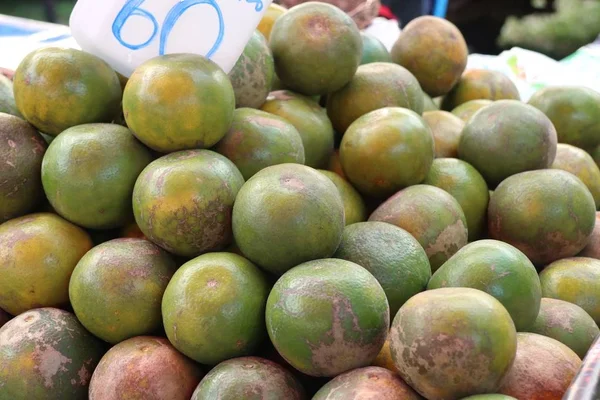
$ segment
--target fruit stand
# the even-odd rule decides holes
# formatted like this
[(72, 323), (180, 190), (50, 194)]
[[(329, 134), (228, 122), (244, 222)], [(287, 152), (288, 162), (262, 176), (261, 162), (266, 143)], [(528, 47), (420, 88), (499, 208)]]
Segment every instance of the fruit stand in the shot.
[[(0, 60), (0, 225), (0, 400), (125, 400), (252, 400), (256, 399), (325, 400), (597, 400), (600, 393), (600, 84), (597, 74), (598, 46), (593, 43), (561, 62), (517, 47), (494, 57), (470, 54), (461, 32), (450, 21), (432, 16), (419, 17), (383, 41), (373, 34), (387, 29), (361, 30), (347, 13), (327, 3), (309, 2), (290, 7), (247, 0), (238, 4), (258, 22), (239, 24), (236, 38), (218, 32), (237, 16), (215, 2), (174, 2), (168, 7), (136, 0), (115, 9), (112, 26), (96, 21), (87, 32), (62, 26), (0, 18), (13, 32), (0, 40), (15, 51)], [(197, 39), (198, 51), (180, 37), (208, 18), (206, 12), (193, 14), (195, 6), (210, 7), (225, 22), (214, 25), (215, 37)], [(91, 31), (104, 41), (91, 41)]]

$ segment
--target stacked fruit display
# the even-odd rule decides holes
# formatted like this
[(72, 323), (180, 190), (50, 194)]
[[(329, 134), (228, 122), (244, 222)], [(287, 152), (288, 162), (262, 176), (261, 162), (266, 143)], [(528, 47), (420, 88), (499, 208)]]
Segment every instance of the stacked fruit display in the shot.
[(25, 57), (11, 81), (0, 76), (0, 294), (0, 400), (66, 399), (231, 400), (237, 399), (394, 400), (508, 400), (561, 399), (600, 330), (600, 225), (595, 225), (600, 196), (600, 94), (578, 86), (542, 89), (526, 104), (510, 80), (496, 71), (466, 70), (467, 48), (461, 33), (446, 20), (424, 16), (406, 26), (390, 54), (377, 40), (360, 32), (350, 17), (331, 5), (311, 2), (287, 10), (272, 5), (229, 77), (210, 60), (191, 54), (165, 55), (144, 63), (127, 80), (93, 55), (70, 49), (45, 48)]

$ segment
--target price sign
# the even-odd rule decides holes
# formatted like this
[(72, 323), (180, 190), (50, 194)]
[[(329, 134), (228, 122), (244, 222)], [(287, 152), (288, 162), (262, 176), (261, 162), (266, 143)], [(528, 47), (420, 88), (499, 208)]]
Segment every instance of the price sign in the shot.
[(271, 0), (107, 0), (101, 2), (96, 0), (79, 0), (72, 13), (70, 23), (73, 36), (83, 50), (96, 55), (104, 59), (123, 75), (129, 76), (138, 65), (153, 57), (173, 53), (193, 53), (203, 55), (215, 62), (227, 73), (231, 70), (270, 4)]

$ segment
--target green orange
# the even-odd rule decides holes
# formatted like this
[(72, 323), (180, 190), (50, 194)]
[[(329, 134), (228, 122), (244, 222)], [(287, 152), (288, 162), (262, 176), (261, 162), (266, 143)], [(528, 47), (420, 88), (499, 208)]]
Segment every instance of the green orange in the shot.
[(104, 352), (102, 342), (94, 337), (79, 323), (74, 314), (54, 308), (38, 308), (19, 315), (10, 321), (0, 329), (0, 400), (30, 400), (34, 399), (55, 400), (88, 400), (88, 388), (92, 374)]
[(266, 277), (256, 266), (246, 259), (233, 253), (209, 253), (191, 260), (179, 268), (166, 288), (162, 302), (163, 322), (167, 336), (175, 348), (187, 356), (203, 364), (213, 365), (230, 358), (252, 354), (265, 337), (264, 316), (269, 287)]
[(345, 221), (345, 225), (349, 225), (365, 221), (368, 217), (365, 203), (358, 191), (346, 180), (334, 172), (323, 170), (318, 170), (332, 181), (338, 190), (342, 200), (344, 207)]
[(385, 294), (380, 284), (367, 270), (356, 264), (345, 260), (333, 259), (321, 259), (302, 264), (290, 270), (277, 281), (268, 298), (266, 313), (267, 328), (271, 341), (285, 360), (298, 370), (310, 376), (323, 377), (333, 377), (352, 369), (369, 365), (374, 360), (385, 341), (389, 328), (389, 309)]
[(423, 112), (423, 118), (430, 128), (434, 137), (435, 147), (435, 158), (452, 157), (456, 158), (458, 154), (458, 146), (463, 128), (465, 124), (461, 119), (446, 111), (437, 111)]
[(279, 4), (271, 3), (267, 9), (261, 20), (258, 25), (257, 30), (261, 32), (268, 41), (270, 37), (271, 30), (276, 20), (288, 10)]
[(31, 309), (42, 307), (59, 307), (67, 305), (69, 300), (68, 289), (70, 277), (78, 262), (92, 247), (91, 239), (86, 232), (55, 214), (45, 213), (37, 213), (14, 219), (0, 225), (0, 265), (2, 265), (2, 278), (0, 282), (0, 307), (12, 315), (17, 315)]
[(463, 122), (467, 123), (476, 112), (485, 107), (493, 103), (493, 100), (481, 99), (476, 100), (471, 100), (464, 103), (458, 106), (450, 112), (460, 118)]
[(587, 186), (595, 200), (596, 208), (600, 208), (600, 169), (596, 164), (592, 157), (585, 151), (577, 147), (568, 144), (560, 143), (557, 146), (556, 156), (551, 168), (564, 170), (571, 173), (576, 176)]
[(139, 336), (124, 341), (111, 348), (103, 357), (95, 370), (90, 383), (89, 400), (120, 400), (124, 399), (141, 400), (157, 400), (161, 399), (178, 400), (189, 400), (196, 386), (202, 377), (202, 372), (198, 365), (177, 351), (164, 337)]
[(437, 104), (430, 96), (423, 92), (424, 102), (423, 112), (430, 111), (435, 111), (439, 110), (439, 106)]
[(156, 151), (164, 153), (187, 149), (209, 148), (218, 142), (226, 133), (231, 123), (235, 106), (235, 97), (233, 88), (227, 75), (213, 62), (199, 55), (187, 54), (170, 54), (151, 59), (138, 67), (129, 79), (123, 94), (123, 107), (126, 123), (140, 141)]
[(511, 369), (517, 349), (517, 338), (515, 327), (506, 309), (493, 297), (479, 290), (468, 288), (442, 288), (428, 291), (418, 294), (405, 303), (394, 319), (390, 336), (390, 344), (394, 362), (404, 380), (426, 398), (432, 400), (457, 399), (474, 394), (495, 392), (500, 386), (504, 378)]
[(406, 231), (391, 224), (380, 222), (364, 222), (351, 225), (345, 228), (341, 244), (333, 257), (347, 260), (362, 266), (372, 273), (384, 289), (390, 308), (390, 316), (395, 316), (398, 310), (409, 298), (425, 289), (431, 276), (431, 269), (427, 255), (417, 240)]
[(360, 64), (362, 65), (375, 62), (391, 62), (391, 56), (388, 50), (378, 38), (368, 33), (361, 31), (361, 36), (363, 43), (363, 47), (362, 56)]
[(6, 113), (15, 116), (21, 116), (16, 106), (14, 97), (13, 88), (13, 81), (0, 73), (0, 113)]
[(234, 113), (232, 125), (225, 137), (216, 145), (215, 150), (233, 162), (242, 174), (246, 181), (259, 171), (268, 166), (286, 163), (293, 163), (304, 164), (305, 159), (302, 139), (295, 127), (283, 118), (263, 111), (249, 108), (238, 108)]
[(94, 247), (78, 263), (70, 280), (69, 295), (72, 307), (79, 321), (94, 335), (109, 343), (117, 343), (135, 336), (152, 334), (162, 327), (161, 308), (161, 300), (168, 283), (177, 268), (176, 264), (164, 250), (144, 239), (115, 239)]
[(594, 228), (589, 241), (585, 248), (577, 256), (584, 257), (588, 257), (598, 259), (600, 259), (600, 212), (596, 212), (596, 218)]
[(41, 203), (44, 196), (41, 178), (41, 172), (42, 160), (47, 148), (46, 142), (33, 126), (20, 118), (12, 115), (0, 113), (0, 143), (4, 143), (0, 148), (0, 158), (3, 164), (0, 175), (0, 223), (26, 214), (30, 212)]
[(397, 107), (390, 107), (377, 110), (364, 115), (354, 122), (345, 134), (340, 145), (340, 159), (343, 170), (349, 181), (364, 195), (381, 198), (385, 198), (406, 187), (420, 183), (425, 179), (433, 161), (434, 155), (434, 140), (430, 129), (422, 118), (416, 113), (408, 109)]
[(467, 223), (469, 241), (474, 241), (480, 238), (484, 233), (487, 220), (487, 210), (489, 202), (489, 192), (488, 187), (484, 179), (478, 171), (472, 166), (464, 161), (452, 158), (439, 158), (434, 160), (431, 168), (424, 182), (423, 183), (441, 188), (453, 196), (459, 203), (465, 215)]
[(424, 249), (429, 259), (433, 273), (445, 262), (461, 248), (467, 244), (468, 239), (467, 222), (460, 205), (455, 198), (445, 191), (436, 187), (428, 185), (414, 185), (397, 193), (382, 204), (371, 214), (369, 221), (379, 221), (392, 224), (405, 230), (415, 237)]
[(481, 240), (466, 245), (455, 254), (435, 272), (427, 286), (428, 290), (446, 287), (469, 287), (483, 291), (493, 296), (504, 306), (511, 316), (517, 330), (522, 331), (529, 329), (534, 323), (539, 312), (542, 293), (540, 280), (534, 266), (523, 253), (511, 245), (495, 240)]
[(130, 130), (122, 126), (113, 124), (86, 124), (67, 129), (54, 140), (45, 153), (41, 169), (42, 181), (47, 198), (54, 209), (65, 218), (83, 227), (93, 229), (110, 229), (124, 226), (133, 216), (131, 201), (133, 190), (136, 180), (142, 171), (153, 159), (151, 152), (133, 136)]
[(562, 300), (579, 306), (584, 310), (595, 320), (596, 324), (600, 326), (600, 260), (582, 257), (572, 257), (563, 259), (550, 264), (540, 273), (540, 279), (542, 287), (542, 292), (544, 297)]

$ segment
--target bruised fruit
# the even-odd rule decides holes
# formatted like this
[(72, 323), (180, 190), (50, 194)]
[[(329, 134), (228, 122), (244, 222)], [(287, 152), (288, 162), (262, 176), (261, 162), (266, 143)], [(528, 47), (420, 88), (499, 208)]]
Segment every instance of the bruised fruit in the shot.
[(291, 373), (279, 365), (267, 359), (256, 357), (241, 357), (224, 361), (212, 369), (202, 380), (192, 395), (191, 400), (237, 400), (242, 399), (253, 400), (268, 399), (303, 400), (307, 399), (304, 389)]
[(386, 369), (372, 366), (353, 370), (338, 376), (323, 386), (315, 395), (311, 400), (421, 400), (422, 398), (396, 374)]
[(460, 158), (469, 163), (479, 171), (491, 187), (495, 187), (502, 181), (510, 176), (521, 172), (547, 168), (553, 164), (557, 150), (557, 139), (556, 132), (550, 120), (539, 110), (515, 100), (499, 100), (476, 113), (469, 121), (462, 132), (458, 148), (458, 154)]
[(276, 73), (286, 87), (306, 95), (323, 95), (339, 89), (350, 81), (358, 68), (362, 55), (362, 41), (359, 29), (351, 17), (339, 8), (327, 3), (310, 1), (294, 7), (279, 17), (273, 26), (270, 37), (270, 46), (274, 56)]
[(250, 178), (259, 171), (268, 166), (286, 163), (292, 163), (305, 164), (304, 148), (301, 137), (295, 127), (283, 118), (263, 111), (249, 108), (238, 108), (234, 113), (233, 122), (227, 134), (216, 146), (215, 150), (233, 162), (246, 180)]
[(580, 257), (587, 257), (591, 258), (600, 259), (600, 212), (596, 212), (596, 218), (594, 228), (588, 243), (584, 249), (577, 255)]
[(42, 132), (54, 136), (71, 127), (82, 124), (98, 122), (109, 122), (118, 116), (120, 109), (122, 90), (117, 74), (106, 62), (91, 54), (68, 48), (47, 47), (35, 50), (24, 58), (15, 72), (14, 81), (14, 92), (16, 105), (24, 118)]
[(341, 134), (345, 133), (354, 121), (369, 112), (387, 107), (402, 107), (414, 111), (420, 115), (423, 111), (423, 93), (416, 78), (405, 68), (395, 64), (384, 62), (376, 62), (360, 66), (351, 81), (341, 89), (327, 96), (327, 113), (335, 130)]
[(233, 253), (210, 253), (198, 257), (188, 262), (179, 268), (169, 283), (162, 299), (162, 311), (164, 327), (169, 340), (179, 351), (202, 364), (213, 365), (227, 359), (251, 354), (265, 337), (264, 320), (265, 306), (269, 290), (268, 282), (262, 271), (246, 259)]
[(351, 225), (345, 228), (341, 243), (334, 257), (347, 260), (362, 266), (374, 275), (381, 285), (386, 294), (390, 308), (390, 315), (394, 316), (398, 310), (409, 298), (425, 289), (431, 275), (431, 269), (427, 255), (417, 240), (406, 231), (391, 224), (380, 222), (364, 222)]
[(92, 374), (104, 352), (102, 343), (83, 328), (74, 315), (68, 312), (53, 308), (39, 308), (24, 313), (14, 318), (0, 329), (0, 400), (63, 400), (67, 399), (80, 400), (88, 400), (88, 387)]
[(123, 94), (123, 109), (127, 125), (139, 140), (155, 151), (165, 153), (188, 149), (208, 148), (213, 146), (225, 135), (231, 124), (235, 103), (235, 94), (229, 78), (217, 64), (199, 55), (189, 54), (170, 54), (148, 60), (137, 68), (129, 79)]
[(391, 51), (392, 58), (394, 62), (405, 67), (415, 75), (424, 91), (433, 97), (441, 96), (449, 92), (458, 82), (466, 67), (468, 52), (467, 45), (462, 34), (455, 25), (445, 19), (432, 16), (422, 16), (409, 22), (402, 30)]
[(468, 101), (481, 99), (494, 101), (499, 100), (520, 100), (520, 95), (518, 90), (514, 83), (504, 74), (497, 71), (481, 69), (471, 69), (464, 72), (464, 73), (458, 82), (448, 94), (444, 97), (441, 108), (448, 111), (452, 110)]
[(383, 43), (376, 37), (368, 33), (361, 31), (361, 36), (363, 44), (362, 58), (360, 64), (362, 65), (377, 62), (391, 62), (391, 56), (389, 52)]
[(480, 238), (485, 230), (487, 218), (487, 210), (489, 202), (489, 193), (487, 185), (484, 179), (478, 171), (472, 166), (464, 161), (452, 158), (440, 158), (434, 160), (431, 168), (423, 184), (435, 186), (446, 191), (456, 199), (464, 212), (467, 223), (469, 241), (474, 241)]
[(458, 146), (461, 134), (465, 124), (461, 119), (446, 111), (432, 111), (423, 113), (423, 118), (430, 128), (434, 137), (435, 147), (435, 158), (451, 157), (456, 158), (458, 154)]
[(532, 333), (517, 333), (517, 352), (514, 364), (498, 392), (520, 399), (535, 400), (561, 400), (581, 365), (581, 360), (571, 349), (556, 340)]
[(272, 54), (265, 38), (259, 31), (255, 31), (252, 35), (229, 75), (230, 80), (234, 90), (236, 107), (260, 108), (265, 101), (271, 89), (274, 75), (274, 63)]
[(243, 186), (238, 195), (233, 210), (233, 229), (235, 241), (243, 253), (252, 261), (264, 269), (275, 274), (282, 274), (291, 268), (303, 262), (332, 256), (339, 245), (345, 224), (344, 205), (335, 184), (327, 177), (312, 168), (296, 164), (282, 164), (266, 168), (256, 174)]
[(288, 10), (279, 4), (271, 3), (267, 9), (260, 22), (257, 28), (258, 31), (261, 32), (268, 42), (272, 28), (276, 20)]
[(55, 214), (45, 213), (37, 213), (14, 219), (0, 225), (0, 266), (2, 266), (2, 279), (0, 279), (0, 307), (14, 316), (31, 309), (41, 307), (58, 307), (67, 305), (69, 300), (68, 289), (70, 277), (78, 262), (92, 246), (91, 239), (86, 232)]
[(16, 106), (14, 97), (13, 88), (13, 82), (8, 78), (2, 74), (0, 74), (0, 113), (6, 113), (15, 116), (21, 117), (21, 116)]
[(595, 322), (587, 312), (580, 307), (566, 301), (549, 298), (542, 298), (540, 311), (534, 324), (528, 331), (549, 337), (555, 339), (569, 347), (572, 350), (582, 359), (584, 358), (595, 339), (600, 334), (600, 330)]
[(131, 201), (134, 185), (140, 173), (154, 159), (150, 151), (135, 138), (129, 129), (115, 124), (86, 124), (67, 129), (56, 138), (48, 148), (44, 157), (41, 170), (42, 181), (47, 198), (55, 211), (68, 220), (83, 227), (93, 229), (110, 229), (124, 226), (133, 216)]
[(595, 224), (596, 207), (592, 196), (589, 191), (579, 179), (570, 173), (560, 170), (549, 169), (525, 172), (509, 177), (500, 184), (491, 196), (488, 212), (488, 230), (491, 238), (508, 243), (518, 248), (536, 265), (542, 266), (556, 260), (576, 255), (587, 245)]
[(276, 283), (267, 300), (266, 319), (268, 332), (272, 342), (281, 356), (296, 369), (310, 376), (323, 377), (333, 377), (352, 369), (369, 365), (374, 360), (384, 343), (389, 329), (389, 309), (385, 293), (373, 275), (361, 266), (345, 260), (333, 259), (321, 259), (302, 264), (285, 273)]
[(445, 262), (461, 248), (467, 244), (468, 236), (466, 219), (460, 205), (455, 198), (445, 191), (436, 187), (428, 185), (415, 185), (401, 191), (391, 197), (377, 208), (370, 217), (368, 221), (378, 221), (390, 223), (405, 230), (415, 237), (424, 249), (429, 259), (433, 273)]
[(219, 250), (230, 244), (232, 239), (231, 224), (231, 215), (234, 201), (238, 192), (244, 183), (242, 175), (232, 162), (220, 154), (207, 150), (189, 150), (169, 154), (154, 161), (145, 168), (137, 179), (133, 193), (133, 210), (137, 224), (147, 238), (168, 251), (180, 256), (193, 257), (205, 252)]
[(168, 283), (177, 268), (176, 264), (164, 250), (146, 240), (140, 239), (115, 239), (94, 247), (78, 263), (70, 280), (69, 295), (72, 307), (79, 321), (95, 336), (109, 343), (117, 343), (135, 336), (152, 334), (162, 327), (161, 308), (161, 300)]
[(551, 167), (557, 169), (564, 170), (571, 173), (576, 176), (587, 186), (595, 200), (596, 208), (600, 209), (600, 169), (596, 164), (591, 156), (585, 151), (577, 147), (567, 144), (559, 143), (557, 146), (557, 151), (555, 159)]
[(529, 104), (539, 109), (548, 116), (556, 128), (559, 142), (569, 144), (586, 149), (591, 149), (600, 144), (600, 109), (600, 93), (590, 88), (572, 86), (560, 87), (544, 88), (534, 93), (530, 99)]
[(202, 376), (202, 371), (195, 363), (176, 351), (166, 339), (159, 337), (139, 336), (124, 341), (113, 347), (104, 355), (93, 374), (90, 385), (89, 400), (112, 400), (133, 399), (156, 400), (189, 400), (191, 395)]
[(39, 204), (44, 197), (40, 171), (43, 157), (46, 151), (47, 145), (39, 133), (28, 123), (20, 118), (8, 114), (0, 113), (0, 162), (3, 166), (0, 170), (0, 223), (29, 213)]
[(427, 286), (428, 290), (446, 287), (467, 287), (481, 290), (491, 295), (501, 302), (511, 316), (518, 331), (526, 330), (532, 326), (539, 312), (542, 293), (540, 281), (536, 269), (523, 253), (514, 247), (505, 243), (494, 240), (481, 240), (469, 244), (462, 248), (440, 267), (432, 277)]
[(493, 102), (492, 100), (481, 99), (477, 100), (471, 100), (458, 106), (450, 112), (460, 118), (463, 122), (467, 123), (476, 112), (485, 107), (492, 104)]
[(368, 196), (380, 198), (385, 198), (408, 186), (418, 184), (424, 180), (431, 166), (434, 156), (434, 140), (430, 129), (422, 118), (417, 113), (404, 108), (394, 107), (380, 109), (369, 113), (361, 117), (353, 123), (344, 136), (340, 146), (340, 159), (343, 170), (349, 181), (362, 193)]
[(544, 297), (557, 299), (569, 302), (577, 305), (583, 309), (595, 320), (596, 324), (600, 326), (600, 260), (582, 257), (573, 257), (559, 260), (549, 265), (540, 273), (540, 277), (542, 288), (542, 292)]
[(491, 296), (479, 290), (468, 288), (442, 288), (419, 293), (406, 302), (395, 317), (390, 334), (390, 344), (394, 362), (404, 380), (426, 398), (430, 400), (457, 399), (475, 394), (491, 393), (498, 389), (513, 363), (517, 348), (516, 330), (509, 314), (499, 301)]
[(290, 122), (297, 130), (301, 137), (304, 146), (305, 162), (306, 165), (314, 168), (323, 168), (327, 163), (334, 149), (334, 131), (331, 123), (327, 116), (325, 110), (320, 107), (318, 103), (308, 97), (284, 90), (280, 91), (272, 92), (267, 99), (266, 103), (262, 106), (262, 110), (279, 116)]
[(364, 201), (360, 195), (352, 185), (334, 172), (322, 170), (318, 170), (320, 172), (331, 180), (337, 188), (341, 197), (344, 207), (345, 221), (345, 225), (349, 225), (365, 221), (367, 218), (367, 213)]

